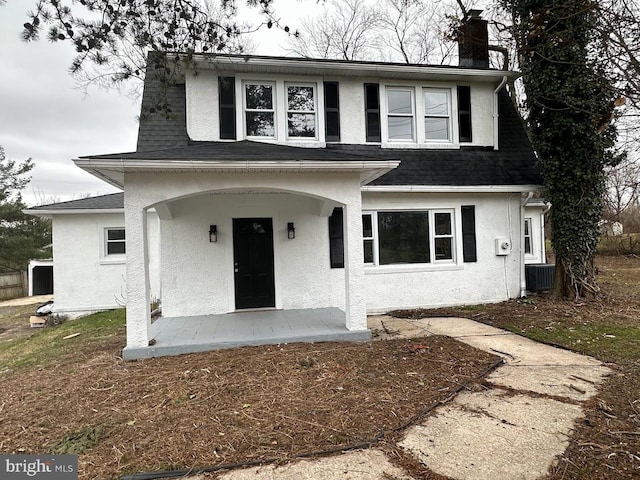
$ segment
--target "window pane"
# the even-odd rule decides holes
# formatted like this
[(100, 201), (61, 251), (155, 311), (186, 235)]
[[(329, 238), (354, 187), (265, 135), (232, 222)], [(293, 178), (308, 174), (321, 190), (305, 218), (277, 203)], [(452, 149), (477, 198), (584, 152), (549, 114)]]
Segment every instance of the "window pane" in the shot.
[(524, 226), (524, 233), (525, 235), (529, 235), (530, 229), (530, 219), (525, 219)]
[(389, 117), (388, 122), (388, 135), (390, 140), (413, 140), (413, 117)]
[(246, 93), (246, 109), (265, 109), (269, 110), (273, 109), (273, 87), (270, 85), (245, 85)]
[(452, 238), (448, 237), (443, 238), (436, 238), (434, 243), (435, 245), (435, 260), (450, 260), (453, 258), (452, 253)]
[(339, 107), (339, 88), (337, 82), (324, 82), (325, 104), (325, 108), (338, 109)]
[(275, 133), (274, 122), (274, 116), (273, 112), (246, 112), (246, 131), (248, 136), (266, 136), (273, 137)]
[(108, 240), (125, 240), (125, 230), (123, 229), (111, 229), (107, 231), (107, 235)]
[(449, 116), (449, 108), (448, 95), (446, 92), (426, 91), (424, 92), (425, 110), (425, 115), (438, 115)]
[(362, 216), (363, 228), (363, 237), (371, 237), (373, 236), (372, 225), (372, 216), (370, 215), (364, 215)]
[(379, 264), (424, 263), (429, 263), (429, 233), (428, 214), (424, 212), (379, 212), (378, 217), (379, 249)]
[(373, 263), (373, 240), (365, 240), (364, 243), (364, 262), (367, 263)]
[(451, 213), (434, 213), (435, 229), (435, 235), (451, 235)]
[(525, 237), (524, 241), (525, 245), (525, 253), (528, 254), (532, 254), (531, 241), (530, 237)]
[(435, 118), (425, 118), (425, 136), (427, 139), (444, 140), (449, 140), (449, 118)]
[(327, 141), (330, 137), (333, 138), (339, 139), (340, 135), (339, 120), (339, 112), (329, 111), (325, 112), (326, 126), (326, 131)]
[(288, 113), (288, 135), (291, 137), (315, 137), (315, 114), (300, 114)]
[(117, 241), (119, 242), (111, 242), (107, 243), (107, 255), (125, 254), (125, 242), (121, 241)]
[(288, 110), (299, 111), (315, 111), (314, 90), (312, 86), (288, 86)]
[(379, 84), (365, 84), (366, 105), (366, 109), (371, 110), (369, 109), (375, 110), (379, 109)]
[(411, 98), (411, 91), (387, 90), (388, 102), (388, 114), (412, 114), (413, 112)]

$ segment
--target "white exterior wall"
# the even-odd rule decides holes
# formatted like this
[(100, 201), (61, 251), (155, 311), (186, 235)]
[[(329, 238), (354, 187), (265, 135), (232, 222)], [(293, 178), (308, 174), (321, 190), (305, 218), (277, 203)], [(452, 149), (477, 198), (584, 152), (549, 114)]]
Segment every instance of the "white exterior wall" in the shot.
[[(232, 218), (272, 218), (273, 222), (276, 308), (288, 309), (303, 308), (317, 308), (335, 306), (344, 309), (344, 269), (330, 269), (328, 218), (319, 216), (320, 202), (315, 199), (298, 195), (280, 193), (264, 194), (205, 194), (177, 201), (172, 206), (173, 219), (161, 221), (162, 255), (163, 315), (169, 316), (200, 315), (235, 311), (233, 239)], [(210, 244), (208, 231), (211, 224), (217, 225), (218, 241)], [(287, 239), (287, 222), (295, 222), (296, 239)]]
[[(520, 194), (378, 194), (368, 193), (363, 195), (363, 211), (376, 210), (399, 211), (407, 210), (454, 209), (455, 225), (456, 261), (452, 264), (400, 265), (365, 266), (365, 280), (367, 299), (367, 311), (371, 313), (384, 312), (395, 309), (445, 306), (497, 302), (518, 296), (520, 292), (520, 247)], [(475, 205), (477, 262), (464, 263), (462, 258), (461, 205)], [(495, 242), (496, 238), (510, 238), (512, 246), (511, 253), (505, 256), (496, 255)]]
[[(55, 312), (75, 316), (98, 311), (124, 307), (126, 300), (126, 274), (125, 270), (126, 256), (106, 256), (105, 251), (105, 228), (121, 228), (125, 226), (124, 213), (88, 213), (86, 214), (56, 214), (52, 216)], [(153, 215), (150, 221), (150, 228), (154, 233), (154, 243), (150, 249), (152, 253), (152, 295), (159, 296), (157, 216)]]
[[(429, 145), (403, 142), (384, 142), (386, 102), (385, 86), (415, 86), (415, 105), (414, 110), (417, 117), (423, 109), (418, 103), (422, 101), (421, 87), (451, 88), (453, 108), (452, 117), (454, 140), (457, 136), (456, 83), (381, 80), (372, 78), (283, 76), (270, 74), (243, 74), (223, 71), (219, 76), (236, 76), (236, 103), (237, 135), (239, 140), (243, 138), (242, 80), (260, 80), (276, 82), (276, 123), (282, 130), (276, 142), (298, 146), (319, 147), (324, 146), (324, 118), (323, 81), (339, 81), (340, 120), (341, 144), (365, 144), (364, 83), (380, 83), (381, 121), (383, 132), (383, 146), (394, 148), (445, 148), (458, 145), (436, 144)], [(186, 74), (187, 130), (191, 139), (201, 141), (219, 141), (218, 71), (204, 70), (195, 75)], [(287, 141), (283, 132), (286, 120), (283, 108), (285, 99), (284, 82), (315, 83), (317, 95), (316, 102), (318, 126), (318, 137), (316, 141), (305, 140)], [(489, 146), (493, 145), (493, 106), (495, 84), (461, 82), (460, 85), (471, 86), (471, 102), (473, 143), (463, 145)], [(415, 128), (420, 129), (422, 125), (421, 118), (414, 118)]]

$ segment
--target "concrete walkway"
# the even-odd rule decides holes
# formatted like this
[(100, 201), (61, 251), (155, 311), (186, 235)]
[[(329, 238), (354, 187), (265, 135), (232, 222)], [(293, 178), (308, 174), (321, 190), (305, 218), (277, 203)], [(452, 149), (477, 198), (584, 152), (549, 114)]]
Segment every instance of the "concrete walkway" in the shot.
[[(409, 428), (399, 445), (413, 455), (434, 472), (461, 480), (532, 480), (542, 477), (566, 448), (574, 425), (583, 415), (581, 404), (596, 394), (597, 385), (612, 371), (594, 359), (538, 343), (505, 331), (466, 319), (447, 318), (407, 320), (382, 316), (370, 318), (370, 328), (380, 334), (378, 338), (397, 338), (430, 335), (446, 335), (480, 349), (502, 357), (505, 363), (486, 378), (493, 388), (459, 394), (453, 401), (438, 408), (419, 425)], [(390, 462), (384, 453), (373, 448), (320, 459), (295, 461), (283, 466), (266, 466), (232, 471), (217, 477), (226, 480), (304, 479), (335, 478), (358, 480), (411, 479), (408, 475)]]

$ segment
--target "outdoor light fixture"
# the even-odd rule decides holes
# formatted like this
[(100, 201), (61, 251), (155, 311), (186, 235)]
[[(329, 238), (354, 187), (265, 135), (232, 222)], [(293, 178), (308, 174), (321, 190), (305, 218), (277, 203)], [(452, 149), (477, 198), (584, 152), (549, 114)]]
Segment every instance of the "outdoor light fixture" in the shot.
[(211, 243), (213, 243), (217, 242), (217, 225), (210, 225), (209, 234), (209, 239)]
[(294, 224), (293, 222), (289, 222), (287, 225), (288, 239), (295, 239), (295, 229)]

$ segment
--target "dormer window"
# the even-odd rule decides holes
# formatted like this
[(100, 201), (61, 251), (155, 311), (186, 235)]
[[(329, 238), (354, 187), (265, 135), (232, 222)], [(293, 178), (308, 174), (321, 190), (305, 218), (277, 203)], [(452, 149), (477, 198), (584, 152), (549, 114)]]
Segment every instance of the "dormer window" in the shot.
[(452, 137), (451, 130), (451, 99), (450, 90), (444, 89), (439, 89), (423, 88), (425, 119), (424, 117), (425, 131), (425, 141), (450, 142)]
[(289, 138), (316, 138), (316, 103), (315, 86), (311, 85), (287, 85), (287, 134)]
[(245, 83), (244, 89), (245, 131), (247, 137), (258, 137), (275, 138), (275, 118), (274, 99), (275, 85), (272, 83)]

